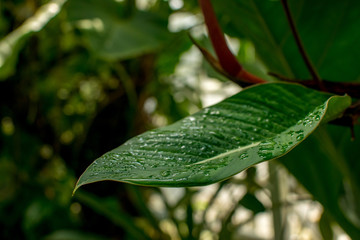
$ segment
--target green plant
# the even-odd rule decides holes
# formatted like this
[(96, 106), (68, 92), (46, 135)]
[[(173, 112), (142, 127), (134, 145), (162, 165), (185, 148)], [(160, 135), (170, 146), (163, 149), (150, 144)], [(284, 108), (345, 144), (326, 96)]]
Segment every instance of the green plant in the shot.
[[(259, 84), (248, 88), (216, 105), (204, 109), (169, 126), (153, 130), (137, 136), (99, 158), (92, 163), (80, 178), (74, 190), (85, 184), (106, 180), (111, 180), (151, 186), (173, 186), (179, 187), (204, 185), (224, 180), (257, 163), (281, 157), (281, 161), (326, 209), (326, 213), (334, 220), (354, 239), (360, 237), (359, 220), (359, 208), (357, 204), (360, 200), (358, 149), (344, 126), (352, 129), (352, 135), (356, 137), (359, 129), (353, 126), (358, 123), (359, 105), (356, 100), (359, 96), (359, 86), (356, 82), (359, 72), (352, 66), (359, 51), (352, 48), (359, 37), (355, 30), (359, 25), (359, 21), (354, 19), (355, 7), (347, 8), (345, 3), (322, 1), (303, 1), (293, 2), (289, 8), (287, 1), (228, 1), (227, 5), (219, 1), (214, 1), (215, 8), (223, 19), (224, 28), (230, 35), (249, 38), (254, 44), (260, 58), (268, 68), (281, 82), (269, 83), (246, 72), (228, 50), (220, 31), (213, 24), (215, 19), (208, 1), (200, 1), (213, 45), (219, 61), (204, 49), (200, 48), (204, 55), (217, 70), (241, 85)], [(340, 7), (346, 21), (336, 15)], [(359, 4), (355, 1), (348, 1), (349, 6)], [(300, 14), (306, 11), (306, 16)], [(334, 94), (349, 94), (341, 96)], [(332, 126), (324, 125), (330, 122)], [(245, 23), (244, 16), (248, 17)], [(283, 6), (285, 14), (281, 11)]]
[[(1, 0), (0, 9), (0, 239), (94, 240), (123, 239), (261, 239), (284, 239), (308, 237), (315, 239), (332, 239), (344, 234), (340, 226), (354, 239), (359, 239), (358, 187), (359, 183), (359, 129), (356, 123), (359, 73), (357, 66), (359, 34), (358, 1), (304, 0), (283, 2), (286, 9), (291, 11), (294, 22), (292, 29), (280, 1), (262, 0), (213, 0), (214, 10), (220, 25), (233, 45), (230, 51), (213, 14), (202, 6), (211, 42), (207, 38), (198, 1), (166, 0), (70, 0)], [(94, 159), (144, 131), (169, 124), (165, 129), (153, 130), (143, 136), (150, 139), (141, 145), (141, 135), (130, 141), (148, 152), (150, 144), (159, 145), (166, 144), (187, 154), (176, 153), (177, 160), (189, 160), (188, 153), (196, 154), (184, 166), (175, 161), (173, 168), (157, 165), (156, 178), (125, 180), (173, 186), (215, 183), (205, 187), (173, 188), (145, 187), (110, 181), (84, 185), (71, 196), (77, 178)], [(181, 140), (175, 126), (182, 126), (183, 137), (200, 140), (190, 146), (168, 141), (166, 134), (172, 139)], [(249, 88), (212, 107), (204, 107), (240, 91), (237, 85)], [(175, 168), (186, 177), (170, 181)], [(173, 160), (174, 153), (164, 154), (169, 146), (156, 153)], [(150, 157), (146, 162), (141, 155), (139, 166), (144, 163), (155, 164)], [(288, 134), (280, 134), (285, 127), (296, 129)], [(256, 164), (233, 177), (229, 176), (252, 164)], [(196, 173), (189, 178), (188, 169)], [(139, 149), (133, 148), (134, 154), (139, 155)], [(235, 163), (226, 167), (227, 160)], [(149, 173), (138, 171), (145, 177)], [(133, 156), (126, 156), (130, 162)], [(277, 160), (267, 161), (278, 156)]]

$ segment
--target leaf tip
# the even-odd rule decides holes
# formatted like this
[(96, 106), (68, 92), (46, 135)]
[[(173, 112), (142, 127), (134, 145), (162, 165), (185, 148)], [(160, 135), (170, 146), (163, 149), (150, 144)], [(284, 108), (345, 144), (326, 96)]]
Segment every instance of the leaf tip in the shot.
[(79, 184), (79, 182), (77, 182), (74, 188), (72, 194), (72, 198), (74, 196), (76, 192), (83, 184)]
[(77, 190), (82, 186), (88, 183), (89, 182), (84, 182), (83, 179), (84, 172), (78, 179), (74, 187), (72, 194), (72, 196), (74, 196)]

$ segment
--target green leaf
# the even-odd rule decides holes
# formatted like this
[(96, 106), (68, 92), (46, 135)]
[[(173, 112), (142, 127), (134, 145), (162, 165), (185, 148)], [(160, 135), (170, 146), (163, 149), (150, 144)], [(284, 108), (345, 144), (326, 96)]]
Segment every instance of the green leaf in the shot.
[(87, 0), (75, 0), (69, 2), (68, 11), (69, 18), (73, 23), (83, 34), (85, 40), (93, 51), (102, 58), (109, 60), (126, 59), (135, 57), (156, 51), (165, 45), (171, 35), (168, 31), (167, 26), (167, 21), (152, 13), (148, 12), (144, 12), (136, 10), (128, 16), (123, 16), (126, 9), (120, 3), (115, 1)]
[[(76, 185), (76, 189), (82, 185), (98, 181), (109, 180), (126, 182), (136, 184), (158, 186), (193, 186), (211, 184), (225, 179), (257, 163), (282, 156), (306, 138), (321, 122), (329, 106), (336, 105), (337, 109), (332, 109), (331, 114), (339, 115), (350, 103), (350, 98), (346, 96), (334, 96), (316, 91), (294, 84), (272, 83), (250, 87), (231, 97), (213, 106), (204, 109), (171, 125), (147, 132), (131, 139), (121, 146), (107, 153), (95, 161), (83, 174)], [(338, 104), (329, 104), (332, 102), (338, 102)]]
[[(297, 0), (299, 1), (288, 1), (300, 36), (307, 52), (317, 70), (322, 78), (335, 81), (359, 81), (360, 77), (358, 69), (353, 66), (360, 54), (360, 48), (355, 47), (360, 40), (360, 32), (356, 30), (360, 28), (360, 18), (356, 17), (360, 6), (360, 1), (352, 0), (339, 1), (335, 0)], [(300, 55), (291, 32), (280, 1), (260, 0), (212, 0), (225, 32), (232, 36), (250, 39), (254, 44), (258, 55), (271, 72), (276, 72), (283, 75), (300, 79), (305, 79), (310, 77), (307, 69)]]

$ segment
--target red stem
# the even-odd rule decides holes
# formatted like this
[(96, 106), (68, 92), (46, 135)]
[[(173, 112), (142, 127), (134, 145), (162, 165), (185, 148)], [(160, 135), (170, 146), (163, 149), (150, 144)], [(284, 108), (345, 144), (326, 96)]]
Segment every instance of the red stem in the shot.
[(228, 47), (223, 33), (216, 19), (214, 10), (211, 4), (210, 0), (198, 0), (203, 13), (205, 21), (212, 44), (214, 48), (220, 64), (224, 70), (232, 76), (237, 76), (238, 72), (242, 70), (242, 66), (240, 64), (231, 52)]
[(312, 63), (311, 60), (308, 55), (302, 42), (294, 21), (294, 20), (289, 7), (288, 0), (281, 0), (282, 5), (284, 9), (286, 16), (287, 19), (294, 38), (295, 40), (300, 53), (310, 73), (313, 79), (318, 82), (320, 87), (323, 87), (320, 82), (322, 81), (320, 77)]
[(199, 0), (199, 4), (202, 10), (204, 17), (205, 21), (211, 41), (221, 66), (224, 70), (226, 72), (231, 76), (242, 80), (249, 83), (264, 83), (265, 81), (245, 71), (234, 55), (232, 53), (229, 48), (223, 33), (216, 18), (214, 10), (211, 4), (210, 0)]

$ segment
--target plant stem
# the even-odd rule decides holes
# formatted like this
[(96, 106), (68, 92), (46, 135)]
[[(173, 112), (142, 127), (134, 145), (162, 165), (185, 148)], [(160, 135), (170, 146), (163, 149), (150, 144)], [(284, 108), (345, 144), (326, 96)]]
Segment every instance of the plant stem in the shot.
[[(229, 75), (233, 78), (237, 78), (248, 83), (256, 84), (257, 83), (264, 83), (264, 80), (244, 70), (242, 66), (230, 50), (223, 33), (218, 22), (213, 8), (210, 0), (198, 0), (201, 9), (203, 14), (208, 33), (220, 65), (223, 70)], [(208, 53), (204, 54), (204, 51), (201, 52), (206, 56), (210, 56)], [(211, 61), (212, 65), (215, 61)]]
[(219, 61), (224, 70), (230, 74), (230, 75), (235, 76), (238, 72), (242, 70), (242, 67), (228, 47), (225, 37), (216, 18), (215, 13), (210, 0), (199, 0), (199, 4), (202, 10), (204, 17), (205, 23), (207, 27), (209, 35), (211, 41)]
[(313, 65), (307, 53), (301, 40), (291, 13), (290, 10), (287, 0), (281, 0), (282, 5), (284, 9), (286, 16), (292, 32), (294, 38), (298, 47), (300, 53), (313, 79), (317, 81), (320, 86), (321, 86), (321, 79), (319, 75)]
[(274, 162), (270, 162), (269, 165), (269, 174), (271, 185), (271, 189), (272, 211), (273, 215), (274, 235), (274, 240), (281, 240), (285, 239), (284, 237), (284, 233), (286, 221), (284, 217), (284, 214), (282, 206), (282, 198), (285, 186), (284, 185), (286, 181), (282, 181), (282, 178), (286, 177), (281, 175), (283, 175), (284, 174), (280, 171), (278, 164)]

